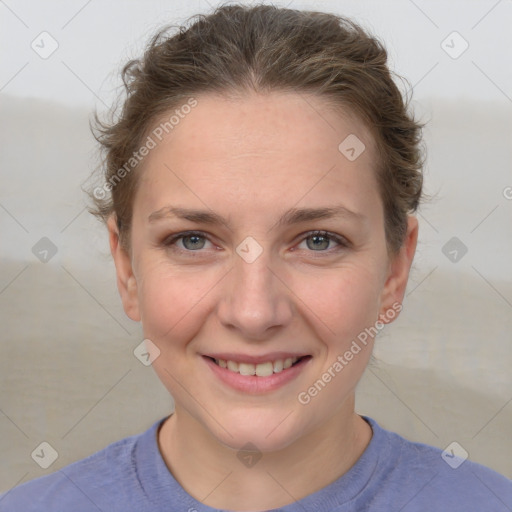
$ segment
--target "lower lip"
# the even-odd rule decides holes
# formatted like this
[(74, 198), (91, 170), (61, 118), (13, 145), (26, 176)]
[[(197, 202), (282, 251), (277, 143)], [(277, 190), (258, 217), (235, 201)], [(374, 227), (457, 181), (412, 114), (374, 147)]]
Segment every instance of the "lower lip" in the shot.
[(292, 380), (299, 375), (312, 358), (308, 357), (303, 359), (293, 366), (278, 373), (274, 373), (268, 377), (250, 376), (245, 376), (227, 369), (221, 367), (206, 356), (202, 356), (203, 359), (213, 372), (222, 382), (239, 391), (251, 394), (260, 394), (273, 391), (279, 388)]

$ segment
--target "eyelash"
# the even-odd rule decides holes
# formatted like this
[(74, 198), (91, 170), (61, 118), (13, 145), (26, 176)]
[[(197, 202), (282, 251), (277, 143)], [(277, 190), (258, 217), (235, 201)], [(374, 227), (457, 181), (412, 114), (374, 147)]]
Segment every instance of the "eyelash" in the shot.
[[(205, 233), (200, 231), (186, 231), (170, 235), (163, 240), (163, 245), (174, 251), (184, 253), (193, 257), (199, 257), (201, 254), (201, 249), (196, 251), (178, 248), (176, 244), (177, 241), (188, 236), (198, 236), (206, 239), (210, 241)], [(298, 243), (300, 243), (309, 238), (315, 236), (320, 236), (326, 238), (330, 241), (334, 241), (339, 244), (339, 247), (334, 249), (334, 251), (342, 249), (346, 249), (350, 247), (350, 243), (343, 237), (327, 231), (316, 230), (305, 233)], [(317, 251), (310, 250), (309, 252), (314, 253), (318, 252), (321, 255), (316, 257), (321, 257), (327, 254), (332, 254), (333, 249)]]

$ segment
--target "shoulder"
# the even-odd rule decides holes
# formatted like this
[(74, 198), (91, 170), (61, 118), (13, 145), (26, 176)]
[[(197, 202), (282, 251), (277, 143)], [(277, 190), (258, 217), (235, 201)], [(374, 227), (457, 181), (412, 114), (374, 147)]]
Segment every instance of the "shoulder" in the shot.
[[(138, 481), (135, 449), (139, 440), (155, 431), (157, 423), (143, 433), (122, 439), (91, 455), (62, 468), (53, 473), (24, 483), (0, 495), (0, 512), (61, 512), (72, 510), (76, 512), (89, 512), (93, 510), (107, 510), (112, 511), (123, 510), (123, 504), (140, 502), (143, 493)], [(140, 510), (145, 510), (142, 503)]]
[(427, 510), (445, 510), (456, 511), (485, 510), (489, 512), (504, 512), (512, 510), (512, 481), (491, 469), (468, 459), (465, 449), (456, 443), (451, 443), (445, 450), (422, 443), (410, 441), (396, 433), (383, 429), (371, 418), (366, 417), (385, 449), (387, 460), (379, 461), (380, 470), (376, 475), (378, 485), (387, 490), (389, 500), (393, 500), (393, 492), (399, 501), (404, 511), (413, 512)]

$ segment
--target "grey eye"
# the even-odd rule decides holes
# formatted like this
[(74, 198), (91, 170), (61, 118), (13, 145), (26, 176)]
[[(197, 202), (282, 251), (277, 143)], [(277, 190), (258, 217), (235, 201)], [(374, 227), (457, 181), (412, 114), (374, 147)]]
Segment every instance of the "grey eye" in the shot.
[[(187, 250), (192, 250), (201, 249), (204, 247), (205, 241), (204, 237), (200, 235), (192, 234), (194, 235), (186, 235), (181, 237), (183, 245)], [(190, 240), (190, 244), (186, 243)]]
[[(328, 248), (331, 241), (330, 237), (323, 235), (312, 235), (306, 238), (308, 248), (314, 250), (318, 249), (323, 250)], [(311, 244), (308, 242), (312, 240), (313, 241)]]

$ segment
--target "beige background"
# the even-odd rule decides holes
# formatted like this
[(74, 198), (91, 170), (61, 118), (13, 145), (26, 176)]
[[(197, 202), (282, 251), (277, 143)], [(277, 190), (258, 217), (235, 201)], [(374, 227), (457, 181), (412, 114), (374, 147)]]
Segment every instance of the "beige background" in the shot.
[[(105, 229), (85, 211), (85, 198), (81, 189), (96, 161), (93, 142), (88, 129), (88, 117), (94, 105), (92, 92), (76, 77), (69, 78), (74, 95), (85, 94), (85, 103), (63, 95), (62, 103), (51, 100), (47, 84), (38, 100), (25, 97), (32, 72), (42, 77), (42, 84), (51, 83), (42, 65), (64, 66), (30, 56), (30, 65), (6, 85), (9, 76), (2, 78), (0, 150), (0, 320), (2, 328), (0, 345), (0, 491), (56, 470), (126, 436), (139, 433), (172, 410), (172, 400), (151, 369), (142, 365), (132, 353), (142, 339), (140, 326), (125, 317), (118, 297)], [(444, 448), (455, 440), (467, 450), (470, 458), (512, 478), (512, 266), (512, 203), (502, 192), (512, 185), (512, 136), (511, 109), (512, 81), (486, 56), (470, 27), (491, 8), (465, 12), (465, 20), (450, 25), (441, 9), (429, 14), (439, 23), (438, 31), (412, 6), (417, 26), (431, 32), (429, 46), (437, 48), (434, 58), (412, 63), (400, 61), (399, 71), (416, 84), (414, 106), (419, 115), (431, 120), (425, 134), (430, 153), (425, 176), (427, 191), (437, 196), (420, 210), (420, 240), (402, 316), (381, 334), (374, 354), (378, 363), (368, 368), (358, 388), (357, 410), (407, 438)], [(439, 47), (439, 42), (451, 29), (471, 33), (476, 39), (460, 60), (451, 60)], [(60, 456), (48, 470), (39, 469), (29, 455), (43, 441), (50, 442)], [(390, 35), (392, 53), (407, 55), (410, 44), (423, 45), (408, 30)], [(468, 247), (468, 253), (456, 264), (448, 260), (440, 249), (455, 235)], [(31, 248), (45, 235), (57, 246), (57, 254), (47, 263), (39, 262)], [(512, 11), (506, 6), (501, 13), (490, 13), (480, 27), (493, 35)], [(72, 62), (93, 90), (98, 90), (87, 63)], [(443, 96), (443, 81), (449, 91), (457, 84), (466, 100)], [(95, 18), (85, 10), (74, 22), (78, 31)], [(113, 66), (98, 48), (93, 55), (107, 69)], [(372, 19), (371, 2), (361, 3), (367, 6), (366, 18), (378, 25), (377, 13)], [(40, 30), (33, 20), (28, 31), (35, 36)], [(57, 89), (63, 85), (57, 74), (52, 79)], [(396, 14), (410, 8), (401, 2)], [(393, 26), (387, 24), (382, 31), (391, 34)], [(464, 73), (473, 79), (459, 82)], [(347, 14), (356, 7), (347, 2)], [(472, 61), (487, 72), (485, 77)]]

